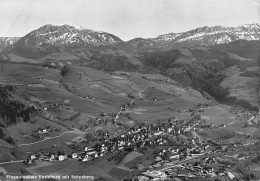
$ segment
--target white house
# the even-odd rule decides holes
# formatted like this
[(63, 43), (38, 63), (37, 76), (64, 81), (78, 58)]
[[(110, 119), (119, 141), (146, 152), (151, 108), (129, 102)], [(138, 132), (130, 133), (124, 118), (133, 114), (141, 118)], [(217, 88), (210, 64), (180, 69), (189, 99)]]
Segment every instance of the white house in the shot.
[(76, 159), (77, 157), (77, 153), (73, 153), (72, 156), (73, 159)]
[(178, 155), (174, 155), (169, 158), (171, 159), (179, 159), (179, 155), (177, 154)]
[(228, 176), (232, 181), (235, 177), (235, 175), (233, 173), (229, 172), (228, 171)]
[(35, 155), (31, 155), (30, 158), (32, 160), (36, 159), (36, 156)]
[(59, 155), (58, 160), (61, 161), (65, 160), (66, 157), (63, 155)]
[(83, 162), (85, 162), (89, 160), (89, 155), (85, 155), (85, 156), (82, 161)]

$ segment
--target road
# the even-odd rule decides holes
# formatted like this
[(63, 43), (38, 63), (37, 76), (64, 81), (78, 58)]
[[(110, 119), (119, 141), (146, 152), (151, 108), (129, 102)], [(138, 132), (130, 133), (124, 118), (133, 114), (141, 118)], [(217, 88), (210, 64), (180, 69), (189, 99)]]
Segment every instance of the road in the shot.
[(121, 112), (121, 109), (117, 114), (114, 120), (114, 122), (118, 119)]
[[(140, 91), (138, 95), (139, 95), (139, 98), (143, 98), (142, 92), (146, 90), (144, 89), (141, 91)], [(136, 99), (133, 99), (131, 102), (132, 105)]]
[(234, 124), (235, 122), (239, 122), (235, 120), (236, 121), (233, 121), (227, 124), (228, 125)]
[(253, 124), (252, 121), (253, 120), (255, 119), (255, 116), (252, 116), (251, 118), (247, 120), (247, 123), (252, 125)]
[(139, 92), (139, 97), (142, 98), (143, 98), (142, 92), (146, 90), (145, 89)]
[(230, 119), (233, 119), (237, 117), (234, 116), (232, 117), (228, 118)]
[[(255, 116), (253, 116), (247, 120), (247, 123), (252, 125), (253, 124), (252, 121), (253, 120), (255, 119)], [(226, 125), (229, 125), (234, 124), (236, 122), (240, 122), (236, 120), (230, 123)], [(231, 119), (236, 117), (230, 117), (232, 118), (228, 118)]]
[(0, 164), (1, 165), (13, 163), (21, 163), (25, 160), (16, 160), (16, 161), (2, 162)]
[(22, 136), (25, 137), (32, 135), (32, 133), (30, 133), (28, 134)]

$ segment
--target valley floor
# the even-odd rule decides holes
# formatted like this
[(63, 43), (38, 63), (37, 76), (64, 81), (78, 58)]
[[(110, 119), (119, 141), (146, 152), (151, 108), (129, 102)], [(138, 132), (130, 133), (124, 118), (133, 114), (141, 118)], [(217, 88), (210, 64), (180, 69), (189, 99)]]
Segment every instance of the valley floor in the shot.
[[(52, 69), (47, 69), (36, 65), (6, 64), (0, 80), (1, 86), (10, 85), (15, 86), (15, 90), (10, 92), (13, 98), (40, 110), (37, 114), (33, 114), (28, 122), (20, 120), (3, 128), (5, 135), (11, 136), (15, 141), (13, 145), (4, 140), (0, 139), (0, 171), (4, 174), (31, 175), (49, 174), (62, 176), (75, 174), (81, 176), (86, 175), (109, 180), (120, 180), (133, 178), (144, 179), (158, 179), (169, 178), (193, 180), (205, 178), (218, 179), (229, 179), (233, 177), (240, 179), (251, 173), (258, 178), (259, 158), (259, 115), (255, 112), (251, 112), (242, 108), (221, 104), (211, 99), (207, 99), (198, 91), (194, 89), (180, 86), (166, 77), (154, 74), (145, 74), (130, 72), (116, 72), (109, 74), (90, 68), (73, 66), (65, 76), (61, 76), (59, 71)], [(222, 84), (227, 84), (228, 79)]]

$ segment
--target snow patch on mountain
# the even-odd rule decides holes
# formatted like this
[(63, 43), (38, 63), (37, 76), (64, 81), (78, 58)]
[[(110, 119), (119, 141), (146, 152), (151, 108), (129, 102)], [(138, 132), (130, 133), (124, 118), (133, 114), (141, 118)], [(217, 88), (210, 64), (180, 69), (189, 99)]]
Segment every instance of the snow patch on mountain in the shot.
[(23, 41), (26, 46), (39, 46), (58, 45), (62, 45), (76, 43), (92, 44), (99, 45), (109, 45), (118, 43), (123, 41), (121, 39), (111, 34), (104, 32), (100, 32), (87, 29), (83, 28), (79, 26), (71, 25), (63, 24), (65, 25), (54, 25), (48, 24), (38, 29), (31, 32), (21, 39), (21, 41)]
[(172, 33), (161, 35), (155, 38), (141, 39), (134, 39), (129, 41), (130, 44), (134, 46), (139, 46), (147, 47), (152, 46), (159, 47), (168, 46), (170, 47), (176, 45), (184, 46), (205, 45), (210, 45), (228, 43), (238, 40), (242, 39), (243, 40), (260, 40), (260, 26), (257, 22), (257, 24), (246, 24), (241, 26), (235, 27), (229, 27), (217, 26), (209, 27), (207, 26), (194, 29), (186, 32), (178, 33)]

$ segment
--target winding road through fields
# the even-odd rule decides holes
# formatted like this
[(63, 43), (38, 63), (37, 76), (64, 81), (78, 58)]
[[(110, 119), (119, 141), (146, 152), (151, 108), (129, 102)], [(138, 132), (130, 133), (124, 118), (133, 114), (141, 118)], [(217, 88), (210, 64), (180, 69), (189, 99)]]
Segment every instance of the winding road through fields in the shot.
[(15, 163), (21, 163), (25, 160), (16, 160), (16, 161), (2, 162), (0, 164), (1, 165)]
[[(143, 98), (142, 92), (146, 90), (144, 89), (141, 91), (140, 91), (138, 95), (139, 95), (139, 98)], [(132, 105), (136, 99), (133, 99), (131, 102)]]
[(24, 144), (16, 145), (19, 147), (23, 146), (27, 146), (39, 143), (52, 139), (57, 138), (69, 133), (83, 134), (83, 132), (81, 132), (78, 130), (75, 130), (71, 131), (66, 131), (61, 134), (57, 136), (49, 137), (47, 138), (36, 142)]
[[(114, 118), (114, 122), (118, 119), (120, 114), (122, 111), (121, 109), (116, 115), (115, 120)], [(139, 98), (143, 98), (142, 92), (146, 90), (144, 89), (141, 91), (140, 91), (138, 95), (139, 95)], [(132, 105), (136, 99), (133, 99), (131, 102)]]
[[(48, 140), (57, 138), (69, 133), (84, 134), (86, 133), (84, 132), (82, 132), (79, 130), (74, 129), (73, 131), (66, 131), (61, 134), (60, 135), (47, 138), (46, 139), (31, 143), (16, 145), (19, 147), (23, 146), (27, 146), (37, 144)], [(0, 165), (8, 164), (21, 163), (25, 160), (15, 160), (17, 161), (2, 162), (1, 161)]]

